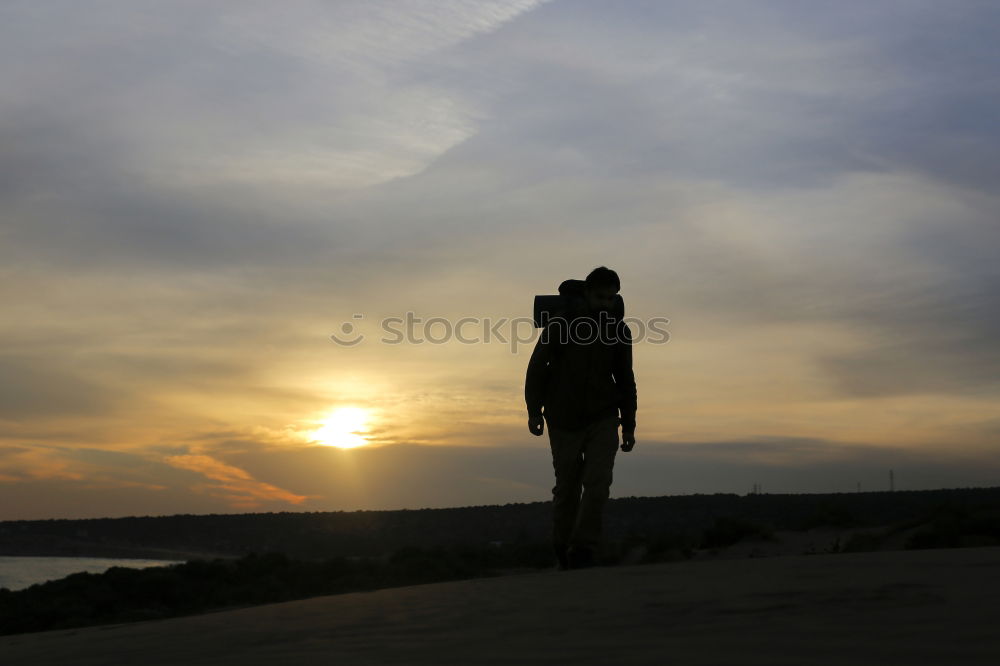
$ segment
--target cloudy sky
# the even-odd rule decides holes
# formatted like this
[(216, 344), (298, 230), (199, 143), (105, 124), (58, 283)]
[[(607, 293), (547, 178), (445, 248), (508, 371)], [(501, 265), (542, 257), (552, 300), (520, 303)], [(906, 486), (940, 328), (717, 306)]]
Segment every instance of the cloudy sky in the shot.
[[(724, 492), (831, 492), (884, 489), (893, 468), (899, 489), (1000, 484), (1000, 160), (1000, 8), (993, 2), (732, 0), (592, 2), (582, 0), (262, 1), (5, 0), (0, 15), (0, 519), (222, 512), (412, 508), (549, 500), (553, 475), (547, 441), (527, 432), (522, 382), (536, 331), (526, 324), (533, 298), (602, 264), (619, 271), (628, 316), (667, 319), (668, 342), (640, 338), (633, 349), (639, 406), (636, 450), (617, 456), (613, 496)], [(387, 343), (384, 321), (416, 316), (411, 340)], [(476, 317), (463, 331), (470, 344), (443, 338), (448, 323)]]

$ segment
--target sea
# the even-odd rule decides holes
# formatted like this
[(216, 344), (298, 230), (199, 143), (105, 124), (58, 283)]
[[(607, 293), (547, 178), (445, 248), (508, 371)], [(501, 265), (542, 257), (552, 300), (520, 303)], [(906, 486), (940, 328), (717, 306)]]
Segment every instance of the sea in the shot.
[(36, 557), (0, 556), (0, 588), (6, 588), (13, 591), (23, 589), (35, 584), (59, 579), (78, 572), (102, 573), (113, 567), (144, 568), (176, 564), (176, 561), (141, 559), (94, 558), (84, 557)]

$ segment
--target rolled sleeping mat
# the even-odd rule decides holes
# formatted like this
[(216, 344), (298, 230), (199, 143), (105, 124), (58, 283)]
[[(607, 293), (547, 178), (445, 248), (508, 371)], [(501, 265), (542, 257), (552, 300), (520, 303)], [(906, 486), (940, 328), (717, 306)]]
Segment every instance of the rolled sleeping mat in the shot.
[[(552, 318), (565, 317), (573, 306), (579, 307), (582, 303), (582, 297), (559, 295), (535, 295), (533, 309), (533, 319), (535, 328), (544, 328)], [(619, 320), (624, 319), (624, 302), (621, 294), (616, 294), (612, 308), (612, 316)]]

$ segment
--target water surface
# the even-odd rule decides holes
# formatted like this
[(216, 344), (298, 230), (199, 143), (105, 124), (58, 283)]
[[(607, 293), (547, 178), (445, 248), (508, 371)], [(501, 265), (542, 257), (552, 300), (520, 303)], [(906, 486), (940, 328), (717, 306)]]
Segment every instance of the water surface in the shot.
[(34, 584), (62, 578), (71, 574), (80, 572), (101, 573), (112, 567), (144, 568), (158, 566), (165, 566), (177, 563), (173, 561), (142, 559), (73, 557), (38, 557), (0, 556), (0, 587), (12, 590), (24, 589)]

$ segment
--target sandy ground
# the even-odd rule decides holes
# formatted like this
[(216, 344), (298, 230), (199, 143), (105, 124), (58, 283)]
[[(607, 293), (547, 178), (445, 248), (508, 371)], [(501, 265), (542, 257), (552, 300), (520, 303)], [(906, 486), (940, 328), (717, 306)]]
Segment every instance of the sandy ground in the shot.
[(1000, 547), (694, 561), (561, 572), (553, 571), (333, 596), (160, 621), (0, 637), (0, 661), (4, 666), (56, 664), (82, 666), (93, 664), (452, 664), (749, 664), (802, 666), (816, 664), (1000, 664)]

